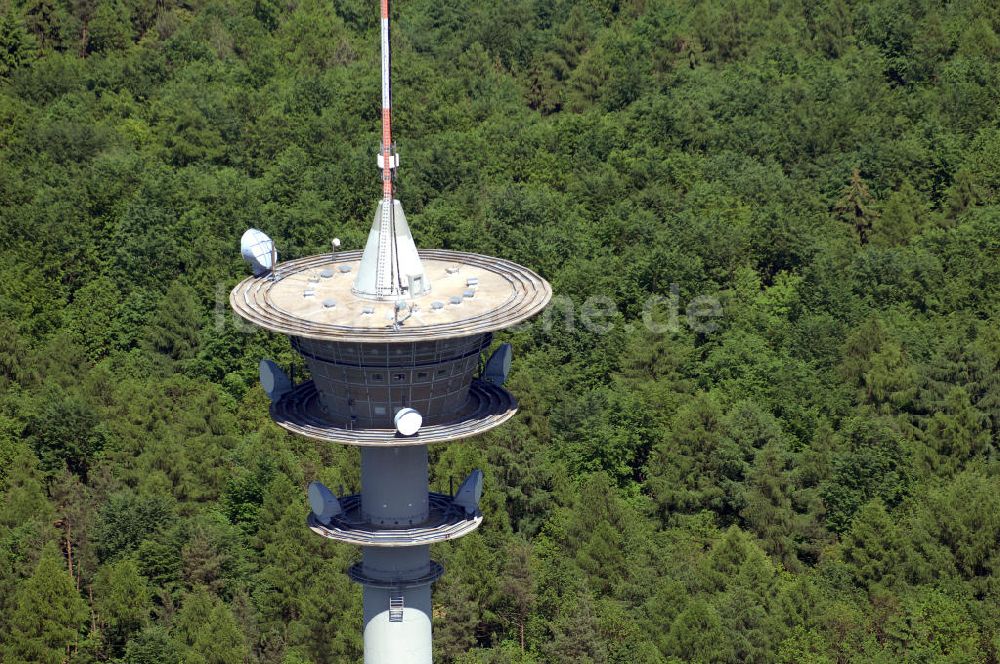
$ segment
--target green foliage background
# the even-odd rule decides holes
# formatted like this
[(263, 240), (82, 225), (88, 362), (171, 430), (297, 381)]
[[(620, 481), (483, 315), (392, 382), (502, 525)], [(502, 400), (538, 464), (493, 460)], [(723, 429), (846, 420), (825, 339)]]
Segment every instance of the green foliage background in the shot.
[[(515, 422), (472, 442), (432, 448), (432, 484), (441, 490), (476, 466), (486, 470), (485, 525), (479, 534), (435, 548), (448, 573), (435, 589), (435, 650), (440, 663), (645, 662), (1000, 662), (1000, 117), (1000, 6), (989, 0), (704, 0), (453, 0), (400, 0), (394, 4), (396, 114), (402, 155), (401, 195), (419, 244), (500, 255), (539, 270), (559, 295), (553, 317), (503, 336), (517, 351), (511, 386), (523, 406)], [(317, 538), (304, 527), (306, 482), (358, 488), (357, 452), (289, 436), (269, 422), (255, 373), (260, 356), (296, 362), (286, 340), (244, 328), (227, 313), (227, 291), (244, 274), (236, 239), (250, 225), (272, 234), (288, 258), (324, 250), (334, 234), (360, 247), (379, 192), (373, 157), (378, 137), (377, 6), (363, 0), (0, 0), (0, 660), (5, 662), (274, 663), (360, 662), (360, 591), (342, 572), (358, 552)], [(718, 298), (724, 310), (713, 333), (686, 326), (685, 306), (699, 294)], [(604, 333), (582, 324), (583, 304), (593, 296), (609, 297), (617, 309)], [(681, 304), (677, 327), (655, 333), (644, 321), (669, 322), (670, 308), (649, 309), (650, 298)]]

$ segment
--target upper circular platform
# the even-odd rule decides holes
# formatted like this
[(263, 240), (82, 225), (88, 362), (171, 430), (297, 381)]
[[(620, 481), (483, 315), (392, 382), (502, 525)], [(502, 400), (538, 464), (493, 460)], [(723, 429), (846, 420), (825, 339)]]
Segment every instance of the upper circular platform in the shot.
[(423, 250), (419, 252), (431, 291), (415, 298), (404, 298), (407, 308), (399, 312), (399, 326), (395, 326), (397, 302), (388, 300), (376, 301), (356, 296), (351, 290), (361, 257), (360, 251), (318, 255), (277, 264), (276, 280), (269, 275), (248, 278), (239, 283), (230, 294), (230, 302), (236, 313), (249, 322), (268, 330), (293, 336), (335, 341), (372, 342), (414, 342), (479, 334), (513, 326), (539, 313), (551, 298), (551, 286), (534, 272), (510, 261), (475, 254), (445, 250)]

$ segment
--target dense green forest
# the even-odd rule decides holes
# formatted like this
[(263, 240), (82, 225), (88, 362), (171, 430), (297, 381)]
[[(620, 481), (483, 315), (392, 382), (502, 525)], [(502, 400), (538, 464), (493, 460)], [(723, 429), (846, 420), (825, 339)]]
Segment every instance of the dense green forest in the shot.
[[(522, 403), (514, 422), (476, 440), (431, 448), (432, 486), (442, 490), (477, 466), (486, 472), (485, 523), (479, 533), (433, 551), (448, 570), (434, 594), (436, 660), (443, 663), (866, 662), (1000, 662), (1000, 5), (993, 0), (400, 0), (394, 4), (394, 83), (402, 199), (419, 245), (480, 252), (519, 261), (549, 279), (557, 298), (547, 317), (498, 337), (516, 347), (511, 389)], [(255, 225), (275, 237), (286, 258), (323, 251), (335, 234), (360, 249), (381, 190), (374, 157), (379, 136), (378, 7), (373, 0), (0, 0), (0, 660), (6, 663), (123, 662), (131, 664), (360, 662), (362, 592), (342, 573), (359, 551), (318, 538), (305, 528), (307, 482), (358, 488), (358, 452), (291, 436), (271, 423), (255, 371), (260, 357), (296, 362), (286, 338), (246, 328), (228, 313), (227, 292), (247, 271), (237, 252), (241, 231)], [(712, 326), (691, 326), (686, 306), (700, 296), (718, 302)]]

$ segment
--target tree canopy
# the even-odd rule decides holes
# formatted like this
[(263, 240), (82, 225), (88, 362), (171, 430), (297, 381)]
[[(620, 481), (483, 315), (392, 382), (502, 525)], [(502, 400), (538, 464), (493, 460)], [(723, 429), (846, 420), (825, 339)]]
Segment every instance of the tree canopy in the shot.
[[(990, 1), (508, 0), (394, 1), (394, 100), (402, 163), (398, 188), (418, 244), (498, 255), (535, 269), (552, 283), (557, 298), (540, 320), (497, 336), (516, 350), (509, 386), (522, 407), (514, 421), (475, 440), (431, 448), (431, 482), (440, 491), (478, 466), (486, 473), (482, 531), (432, 552), (448, 569), (434, 591), (435, 660), (448, 663), (869, 662), (1000, 662), (1000, 5)], [(251, 225), (274, 237), (285, 258), (322, 252), (336, 235), (347, 248), (361, 248), (380, 189), (374, 158), (379, 132), (377, 5), (368, 1), (0, 0), (0, 659), (6, 662), (279, 663), (361, 662), (361, 590), (342, 573), (359, 553), (315, 536), (303, 526), (309, 480), (358, 489), (357, 452), (290, 436), (270, 422), (255, 368), (263, 355), (306, 375), (287, 340), (242, 325), (228, 312), (228, 290), (245, 274), (237, 239)]]

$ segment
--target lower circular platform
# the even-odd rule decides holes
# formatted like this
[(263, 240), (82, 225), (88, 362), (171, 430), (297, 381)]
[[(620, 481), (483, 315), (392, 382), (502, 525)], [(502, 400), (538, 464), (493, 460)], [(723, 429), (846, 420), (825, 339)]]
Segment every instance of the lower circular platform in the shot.
[(394, 589), (423, 586), (432, 584), (444, 574), (444, 567), (439, 563), (432, 560), (428, 572), (422, 576), (416, 578), (398, 579), (387, 579), (369, 576), (365, 573), (363, 562), (358, 562), (348, 568), (347, 573), (350, 579), (360, 584), (373, 588)]
[(303, 383), (271, 405), (270, 412), (275, 423), (293, 433), (320, 440), (342, 444), (362, 446), (409, 446), (456, 440), (480, 434), (502, 424), (515, 414), (518, 406), (514, 397), (502, 387), (479, 380), (473, 380), (465, 406), (445, 421), (423, 426), (415, 436), (402, 437), (393, 429), (352, 429), (330, 419), (321, 406), (318, 393), (312, 381)]
[(484, 520), (480, 512), (468, 516), (463, 509), (454, 504), (453, 498), (445, 494), (429, 493), (429, 519), (410, 527), (394, 528), (377, 525), (361, 519), (361, 495), (357, 494), (340, 498), (342, 513), (327, 524), (320, 523), (313, 513), (308, 514), (307, 525), (312, 531), (326, 538), (355, 545), (385, 547), (405, 547), (426, 545), (458, 538), (475, 531)]

